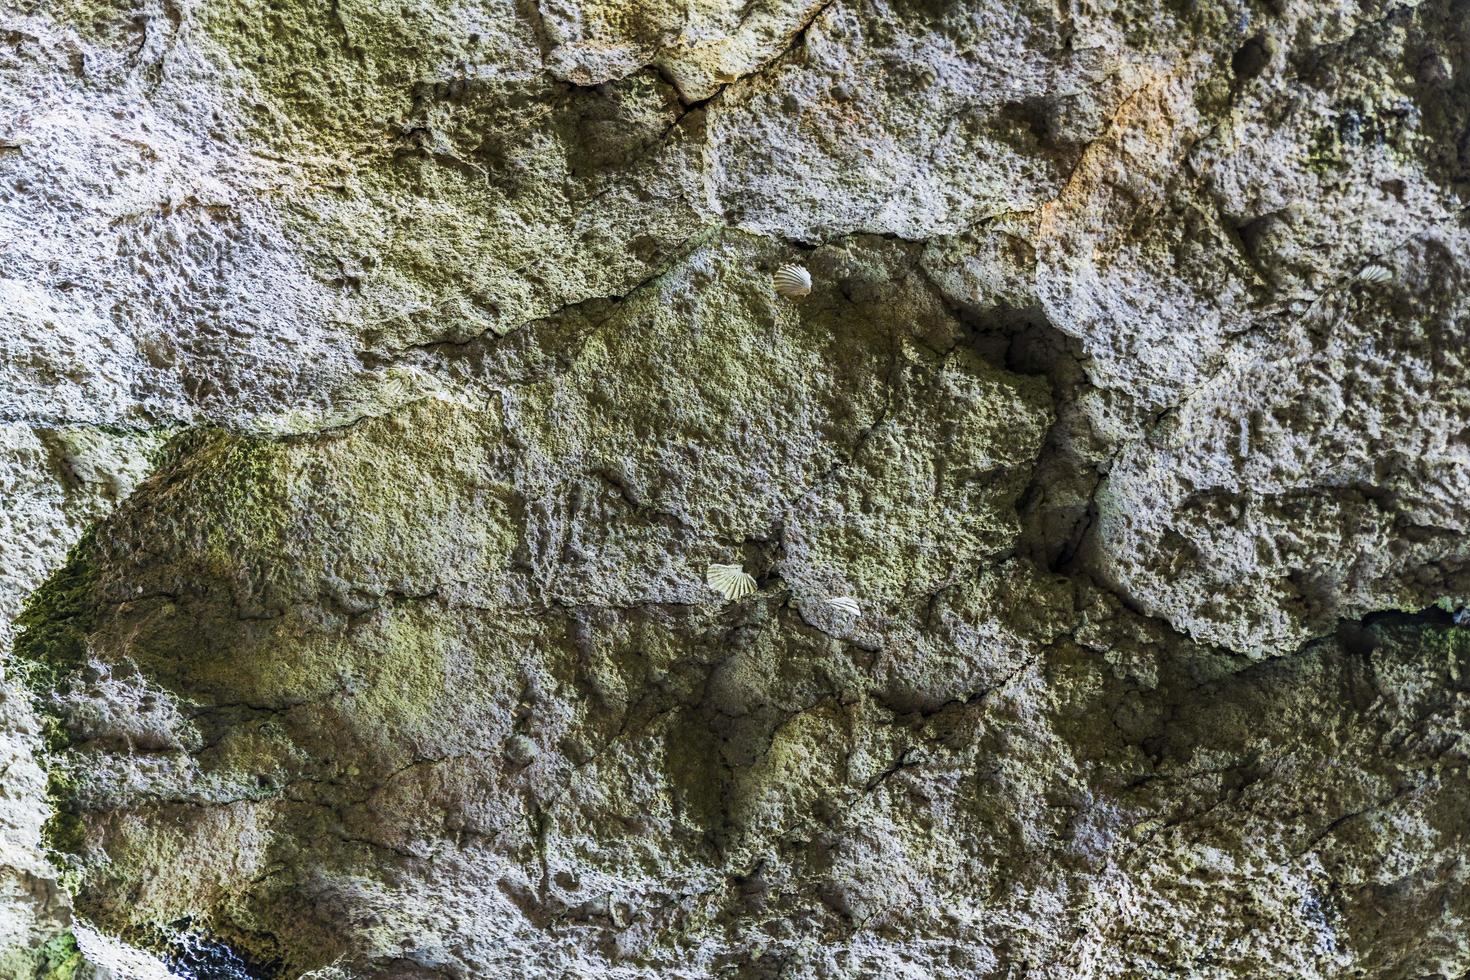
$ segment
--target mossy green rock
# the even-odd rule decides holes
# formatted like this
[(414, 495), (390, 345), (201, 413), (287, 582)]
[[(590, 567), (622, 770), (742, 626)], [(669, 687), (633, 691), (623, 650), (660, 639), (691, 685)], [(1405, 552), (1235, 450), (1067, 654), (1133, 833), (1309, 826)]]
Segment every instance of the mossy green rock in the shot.
[[(1470, 599), (1470, 410), (1467, 42), (1462, 4), (1231, 0), (1152, 3), (554, 0), (65, 0), (0, 11), (0, 663), (0, 975), (140, 978), (175, 969), (304, 978), (1150, 976), (1452, 977), (1467, 972), (1465, 606)], [(711, 565), (739, 565), (757, 588), (732, 602), (706, 584)], [(788, 263), (811, 274), (809, 296), (779, 296), (771, 276)]]
[[(1047, 383), (988, 363), (900, 243), (862, 238), (806, 256), (817, 287), (802, 304), (775, 297), (768, 276), (786, 256), (762, 239), (722, 232), (616, 305), (588, 307), (440, 355), (461, 377), (456, 398), (429, 397), (329, 433), (272, 438), (200, 430), (177, 440), (165, 466), (91, 535), (33, 606), (18, 648), (53, 729), (54, 847), (67, 853), (78, 911), (118, 934), (145, 937), (184, 919), (287, 975), (336, 964), (370, 975), (404, 976), (404, 962), (452, 976), (568, 970), (590, 963), (652, 977), (689, 969), (766, 971), (779, 960), (849, 975), (888, 971), (904, 960), (974, 974), (1022, 961), (1117, 973), (1222, 968), (1326, 975), (1362, 963), (1425, 971), (1460, 962), (1449, 935), (1468, 899), (1457, 884), (1436, 885), (1435, 855), (1454, 851), (1469, 787), (1450, 759), (1470, 641), (1440, 613), (1370, 624), (1265, 665), (1199, 646), (1091, 585), (1020, 557), (1025, 494), (1053, 420)], [(1428, 942), (1383, 953), (1376, 890), (1404, 878)], [(731, 604), (703, 583), (708, 562), (738, 562), (758, 577), (757, 594)], [(1085, 931), (1013, 930), (1068, 907)], [(857, 618), (825, 602), (838, 593), (859, 598)], [(1240, 935), (1234, 909), (1271, 928)]]

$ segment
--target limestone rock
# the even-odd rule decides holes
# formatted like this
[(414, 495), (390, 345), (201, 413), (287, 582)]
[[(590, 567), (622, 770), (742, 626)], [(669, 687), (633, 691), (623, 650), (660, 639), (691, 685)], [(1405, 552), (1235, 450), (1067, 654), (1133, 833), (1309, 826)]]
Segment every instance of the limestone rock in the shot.
[[(0, 974), (23, 977), (474, 978), (497, 976), (1460, 976), (1470, 970), (1465, 877), (1468, 568), (1469, 52), (1461, 4), (1210, 0), (1190, 4), (768, 0), (749, 2), (80, 0), (0, 7)], [(738, 603), (717, 602), (703, 578), (712, 563), (740, 565), (759, 585)], [(810, 270), (813, 289), (797, 303), (774, 293), (771, 274), (788, 263)]]

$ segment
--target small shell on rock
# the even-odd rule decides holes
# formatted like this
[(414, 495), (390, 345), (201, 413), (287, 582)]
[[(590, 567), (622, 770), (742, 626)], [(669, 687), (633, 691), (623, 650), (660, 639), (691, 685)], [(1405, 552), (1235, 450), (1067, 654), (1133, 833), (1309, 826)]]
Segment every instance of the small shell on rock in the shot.
[(855, 617), (861, 615), (861, 610), (856, 600), (851, 597), (842, 596), (838, 597), (830, 597), (825, 600), (827, 605), (841, 612)]
[(505, 746), (505, 757), (515, 766), (524, 767), (535, 761), (539, 754), (539, 749), (535, 742), (526, 736), (518, 734), (512, 737)]
[(1382, 264), (1372, 263), (1360, 270), (1357, 277), (1362, 282), (1375, 284), (1388, 282), (1394, 278), (1393, 272)]
[(709, 585), (730, 600), (739, 599), (757, 590), (756, 582), (753, 577), (745, 573), (740, 565), (711, 564), (707, 569), (706, 580)]
[(774, 290), (780, 295), (789, 298), (798, 298), (806, 296), (811, 292), (812, 286), (811, 276), (805, 268), (796, 264), (784, 264), (776, 271), (773, 277)]

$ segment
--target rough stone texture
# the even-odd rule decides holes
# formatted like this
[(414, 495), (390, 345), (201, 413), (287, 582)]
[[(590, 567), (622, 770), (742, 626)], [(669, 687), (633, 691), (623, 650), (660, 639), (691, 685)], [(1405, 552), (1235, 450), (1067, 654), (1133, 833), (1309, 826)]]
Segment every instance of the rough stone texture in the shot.
[[(45, 581), (85, 529), (127, 495), (150, 467), (148, 456), (165, 442), (163, 434), (100, 430), (84, 426), (34, 428), (19, 423), (0, 426), (0, 497), (5, 503), (0, 515), (0, 557), (0, 651), (10, 651), (13, 618), (21, 612), (25, 598)], [(87, 944), (86, 926), (72, 922), (68, 897), (56, 882), (56, 870), (43, 852), (43, 827), (51, 812), (46, 799), (47, 775), (35, 758), (42, 730), (23, 687), (12, 676), (0, 691), (0, 871), (0, 975), (24, 976), (47, 969), (59, 972), (79, 957), (78, 943)], [(116, 956), (103, 936), (89, 946), (94, 964), (106, 964)], [(145, 975), (134, 968), (120, 975)]]
[[(1470, 42), (1464, 4), (1210, 0), (1191, 3), (770, 2), (246, 0), (7, 0), (0, 9), (0, 647), (0, 974), (22, 977), (267, 977), (1458, 976), (1470, 971), (1465, 855), (1470, 638), (1450, 615), (1470, 600), (1469, 498)], [(760, 588), (729, 603), (703, 583), (709, 563), (740, 563)], [(816, 286), (797, 303), (774, 295), (770, 274), (786, 261), (808, 267)]]

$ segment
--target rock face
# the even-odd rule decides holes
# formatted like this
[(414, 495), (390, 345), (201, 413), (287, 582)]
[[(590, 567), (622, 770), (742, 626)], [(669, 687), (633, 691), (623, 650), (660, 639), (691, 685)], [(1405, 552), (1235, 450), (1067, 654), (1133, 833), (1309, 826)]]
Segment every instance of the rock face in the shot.
[[(1451, 616), (1470, 600), (1470, 216), (1470, 41), (1462, 4), (846, 2), (304, 1), (0, 5), (0, 545), (0, 645), (8, 681), (0, 707), (0, 973), (22, 977), (295, 977), (1458, 976), (1468, 971), (1470, 636)], [(729, 601), (704, 583), (710, 564), (741, 565), (758, 589)], [(812, 273), (809, 297), (778, 297), (770, 276), (788, 262)]]

